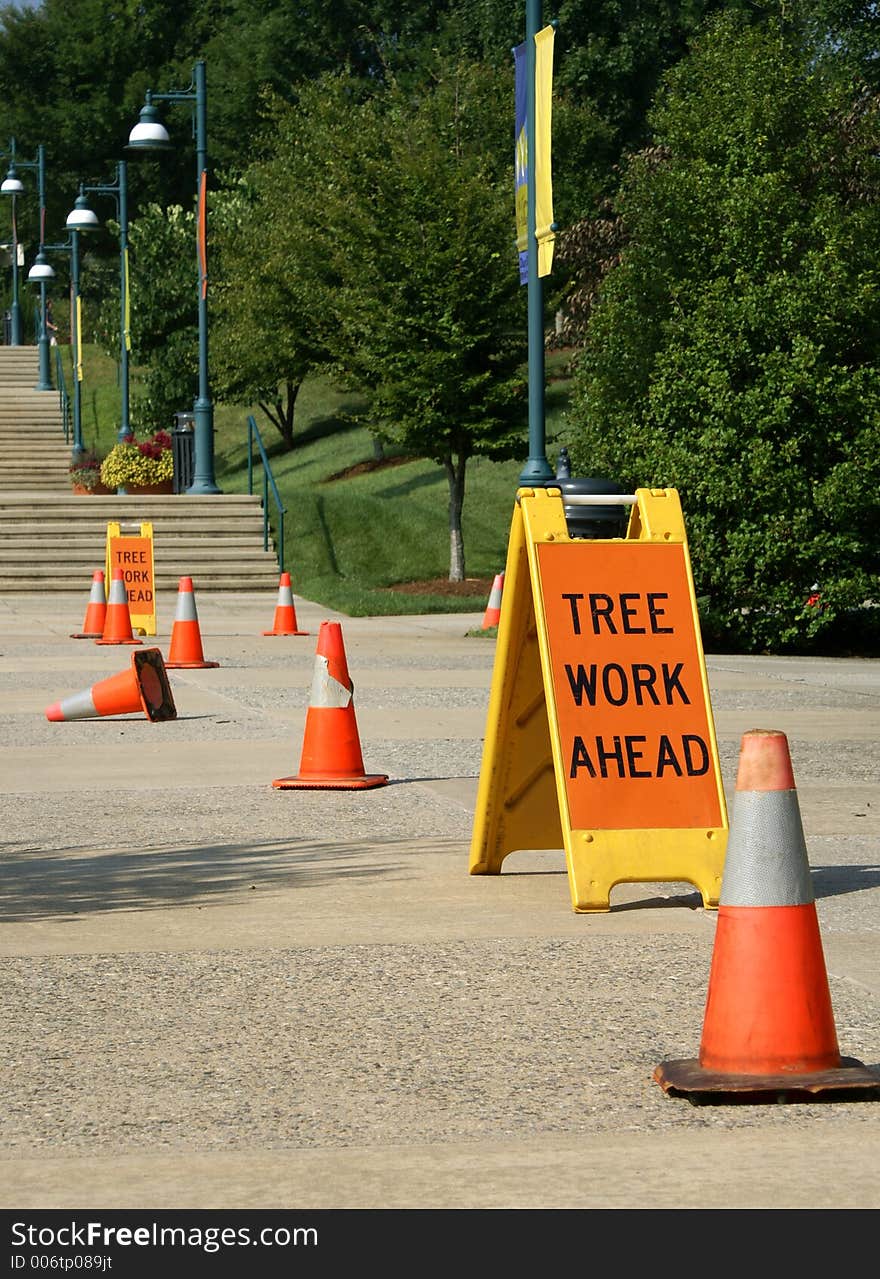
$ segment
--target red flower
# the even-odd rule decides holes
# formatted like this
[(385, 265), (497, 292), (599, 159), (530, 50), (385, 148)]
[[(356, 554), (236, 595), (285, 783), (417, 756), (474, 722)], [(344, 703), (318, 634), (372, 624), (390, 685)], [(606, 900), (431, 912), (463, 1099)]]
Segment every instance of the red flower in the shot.
[(141, 454), (149, 458), (156, 459), (160, 458), (163, 452), (170, 450), (172, 446), (171, 434), (163, 430), (158, 430), (147, 440), (140, 442), (136, 446)]

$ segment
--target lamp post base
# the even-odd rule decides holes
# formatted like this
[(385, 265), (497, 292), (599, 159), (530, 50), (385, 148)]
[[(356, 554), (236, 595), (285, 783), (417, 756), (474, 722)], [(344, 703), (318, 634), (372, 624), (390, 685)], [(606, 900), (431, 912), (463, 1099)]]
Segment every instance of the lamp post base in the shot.
[(529, 458), (519, 477), (519, 485), (525, 487), (532, 486), (545, 487), (555, 482), (555, 473), (546, 458)]
[(209, 399), (200, 397), (195, 400), (193, 411), (194, 437), (194, 468), (192, 484), (186, 489), (186, 494), (191, 496), (220, 494), (221, 490), (215, 482), (214, 469), (214, 441), (213, 406)]
[(39, 380), (35, 390), (40, 391), (50, 391), (54, 389), (51, 381), (49, 347), (48, 339), (40, 337), (38, 344), (39, 370)]

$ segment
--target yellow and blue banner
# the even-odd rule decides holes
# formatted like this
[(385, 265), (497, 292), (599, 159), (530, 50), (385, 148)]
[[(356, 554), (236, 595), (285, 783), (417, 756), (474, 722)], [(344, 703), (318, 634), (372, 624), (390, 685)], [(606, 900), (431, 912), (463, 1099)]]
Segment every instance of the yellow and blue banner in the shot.
[(76, 328), (75, 367), (76, 381), (83, 382), (82, 330), (82, 307), (81, 298), (78, 294), (75, 300)]
[[(538, 247), (538, 277), (547, 276), (551, 271), (555, 238), (552, 199), (551, 135), (552, 115), (552, 83), (555, 28), (549, 24), (535, 35), (535, 144), (534, 153), (535, 175), (535, 235)], [(527, 128), (528, 108), (527, 46), (524, 41), (513, 50), (515, 62), (515, 186), (516, 242), (519, 258), (520, 284), (528, 284), (528, 167), (531, 160)]]

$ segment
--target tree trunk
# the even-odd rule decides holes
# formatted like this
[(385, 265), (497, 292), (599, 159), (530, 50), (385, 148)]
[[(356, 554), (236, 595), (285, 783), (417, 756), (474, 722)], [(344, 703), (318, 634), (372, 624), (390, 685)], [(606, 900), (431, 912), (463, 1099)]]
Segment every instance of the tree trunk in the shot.
[(287, 381), (285, 385), (285, 398), (278, 398), (271, 406), (263, 401), (259, 401), (259, 406), (280, 433), (286, 449), (291, 451), (294, 447), (294, 414), (297, 397), (302, 383)]
[(448, 579), (453, 582), (461, 582), (465, 580), (465, 560), (461, 520), (465, 489), (466, 458), (459, 455), (456, 461), (451, 454), (443, 461), (448, 481), (449, 493), (450, 566)]

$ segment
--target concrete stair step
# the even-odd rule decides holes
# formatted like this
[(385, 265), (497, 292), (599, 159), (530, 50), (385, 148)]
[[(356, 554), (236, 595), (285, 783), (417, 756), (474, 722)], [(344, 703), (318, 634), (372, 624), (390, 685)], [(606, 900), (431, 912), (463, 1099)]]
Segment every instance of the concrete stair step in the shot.
[[(266, 625), (271, 625), (273, 608), (277, 598), (279, 576), (276, 564), (271, 572), (261, 572), (250, 567), (232, 566), (225, 572), (221, 567), (211, 572), (194, 572), (182, 565), (165, 570), (156, 565), (154, 578), (156, 591), (178, 594), (180, 576), (191, 576), (196, 590), (233, 591), (265, 591), (268, 599)], [(0, 595), (43, 592), (50, 596), (55, 592), (83, 592), (83, 608), (87, 602), (94, 569), (101, 564), (89, 564), (76, 575), (66, 578), (12, 577), (0, 572)]]
[(23, 457), (27, 455), (29, 441), (33, 440), (47, 442), (69, 461), (73, 443), (65, 440), (63, 433), (59, 428), (57, 421), (49, 420), (44, 422), (28, 417), (21, 417), (14, 422), (0, 425), (0, 444), (7, 454), (17, 454)]
[(57, 420), (59, 409), (58, 400), (54, 393), (47, 396), (42, 393), (35, 393), (31, 396), (27, 396), (23, 393), (12, 395), (7, 389), (3, 404), (0, 407), (0, 421), (8, 420), (23, 412), (44, 416), (48, 419), (53, 416)]

